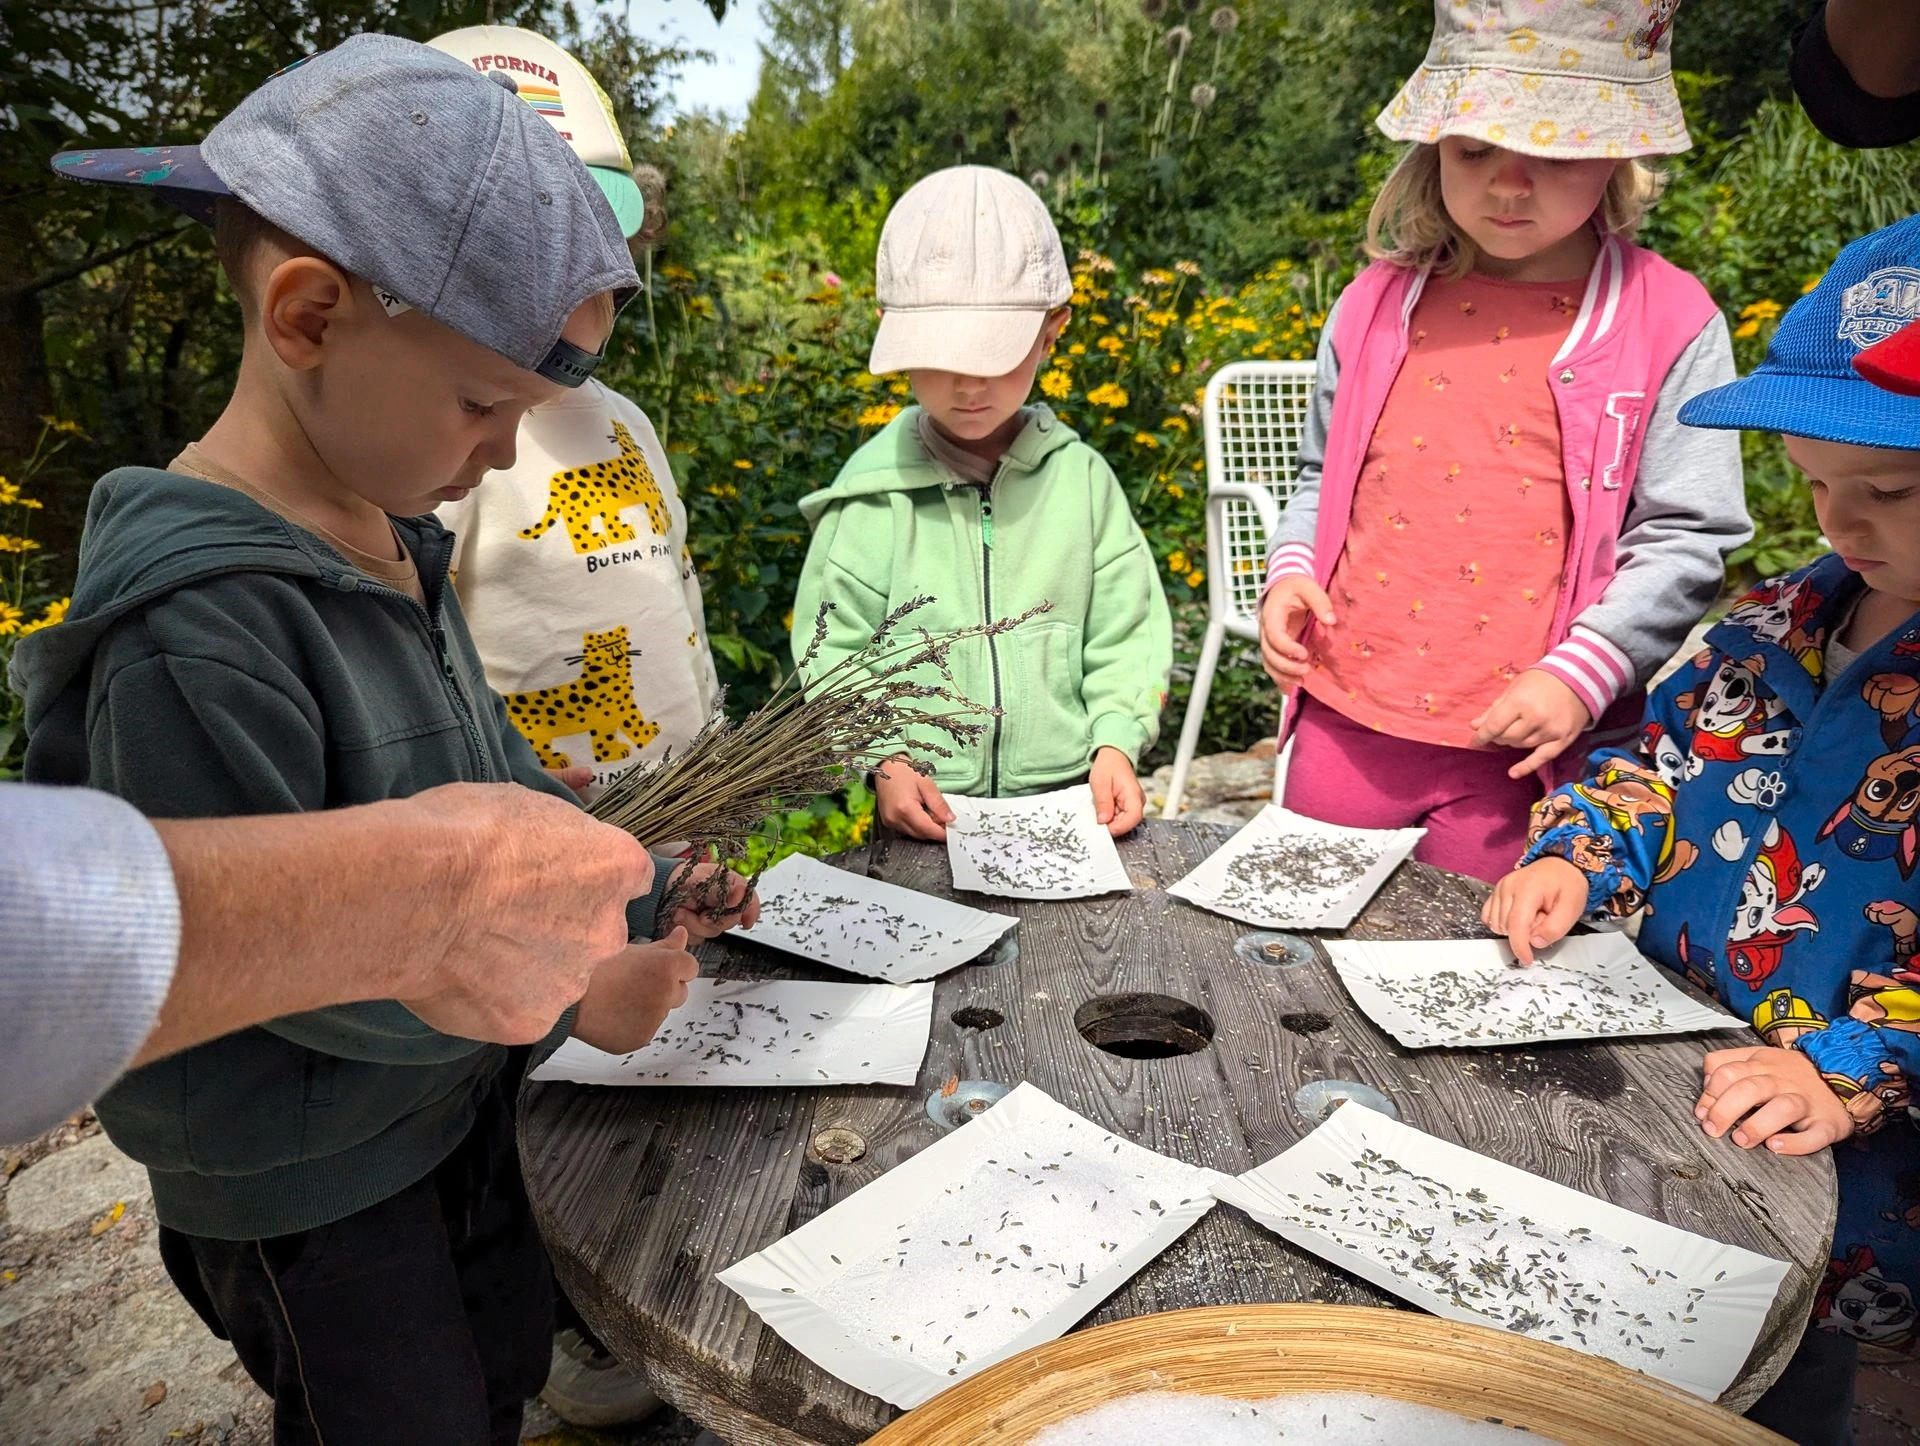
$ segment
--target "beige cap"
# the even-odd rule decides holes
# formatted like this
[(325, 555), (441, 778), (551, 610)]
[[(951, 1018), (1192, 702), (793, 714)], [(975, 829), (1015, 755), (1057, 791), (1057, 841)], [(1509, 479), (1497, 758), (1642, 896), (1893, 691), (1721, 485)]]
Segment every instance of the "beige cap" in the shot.
[(1043, 200), (1018, 178), (990, 167), (960, 166), (938, 171), (916, 183), (892, 207), (881, 234), (876, 265), (876, 296), (883, 311), (868, 365), (875, 374), (914, 369), (940, 370), (994, 378), (1012, 371), (1032, 349), (1047, 315), (1070, 301), (1073, 285), (1060, 238)]
[(607, 198), (626, 236), (632, 237), (644, 224), (643, 196), (630, 174), (632, 162), (609, 99), (588, 71), (570, 53), (543, 35), (512, 26), (476, 26), (448, 32), (426, 42), (429, 46), (503, 80), (568, 142)]

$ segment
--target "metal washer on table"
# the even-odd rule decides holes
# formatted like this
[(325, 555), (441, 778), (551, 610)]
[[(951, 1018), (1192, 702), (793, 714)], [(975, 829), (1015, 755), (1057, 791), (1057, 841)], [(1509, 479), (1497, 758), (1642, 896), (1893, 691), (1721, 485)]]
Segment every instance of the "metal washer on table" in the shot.
[(1318, 955), (1312, 941), (1299, 935), (1270, 931), (1257, 931), (1240, 936), (1234, 943), (1235, 955), (1246, 962), (1274, 968), (1292, 968), (1317, 961)]
[(944, 1130), (952, 1130), (983, 1114), (1010, 1092), (1009, 1087), (998, 1082), (986, 1080), (962, 1080), (950, 1094), (937, 1090), (927, 1097), (926, 1113), (933, 1122)]
[(1302, 1085), (1293, 1095), (1294, 1108), (1305, 1118), (1316, 1125), (1328, 1118), (1340, 1104), (1351, 1101), (1397, 1120), (1401, 1114), (1390, 1098), (1378, 1090), (1363, 1083), (1339, 1080), (1315, 1080)]

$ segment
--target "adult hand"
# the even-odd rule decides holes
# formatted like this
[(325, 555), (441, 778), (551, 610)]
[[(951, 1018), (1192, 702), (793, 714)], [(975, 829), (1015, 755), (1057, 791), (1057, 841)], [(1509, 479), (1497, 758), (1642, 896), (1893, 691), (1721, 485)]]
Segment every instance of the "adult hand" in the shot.
[(751, 929), (760, 917), (760, 903), (745, 877), (710, 860), (690, 861), (677, 866), (670, 880), (666, 897), (676, 902), (670, 923), (683, 928), (695, 939), (712, 939), (734, 926)]
[(1547, 857), (1505, 875), (1482, 908), (1482, 922), (1496, 933), (1505, 936), (1519, 963), (1531, 966), (1537, 953), (1564, 938), (1584, 913), (1589, 893), (1587, 876), (1574, 865), (1559, 857)]
[(1764, 1144), (1774, 1152), (1789, 1155), (1813, 1154), (1853, 1135), (1856, 1122), (1843, 1101), (1830, 1088), (1811, 1059), (1796, 1049), (1762, 1045), (1709, 1052), (1703, 1059), (1704, 1089), (1694, 1112), (1706, 1133), (1718, 1139), (1732, 1129), (1732, 1142), (1744, 1149)]
[(904, 757), (891, 760), (880, 768), (875, 775), (876, 814), (880, 822), (903, 836), (932, 841), (945, 840), (945, 826), (956, 817), (932, 779), (915, 772)]
[(433, 915), (411, 979), (390, 994), (446, 1034), (512, 1044), (540, 1040), (568, 1006), (583, 997), (597, 966), (627, 948), (626, 903), (651, 889), (654, 864), (644, 848), (631, 837), (558, 798), (516, 785), (455, 784), (367, 810), (370, 815), (391, 809), (393, 824), (417, 829), (437, 866), (416, 906)]
[(1473, 721), (1473, 745), (1484, 748), (1501, 747), (1532, 750), (1527, 757), (1509, 769), (1509, 777), (1520, 780), (1557, 757), (1591, 727), (1592, 718), (1585, 705), (1570, 687), (1542, 669), (1529, 669), (1521, 673), (1489, 709)]
[(596, 970), (576, 1015), (572, 1036), (608, 1053), (624, 1053), (648, 1043), (668, 1014), (686, 1002), (689, 982), (698, 975), (698, 963), (687, 949), (687, 930), (676, 926), (665, 939), (631, 946)]
[(1300, 640), (1309, 621), (1316, 620), (1324, 627), (1332, 627), (1337, 622), (1328, 596), (1310, 576), (1288, 575), (1275, 580), (1267, 589), (1260, 606), (1260, 630), (1262, 663), (1270, 678), (1283, 689), (1291, 689), (1303, 681), (1309, 670), (1309, 652)]
[(1138, 826), (1144, 817), (1145, 795), (1131, 761), (1120, 749), (1104, 745), (1096, 751), (1088, 776), (1098, 821), (1115, 837), (1123, 836)]

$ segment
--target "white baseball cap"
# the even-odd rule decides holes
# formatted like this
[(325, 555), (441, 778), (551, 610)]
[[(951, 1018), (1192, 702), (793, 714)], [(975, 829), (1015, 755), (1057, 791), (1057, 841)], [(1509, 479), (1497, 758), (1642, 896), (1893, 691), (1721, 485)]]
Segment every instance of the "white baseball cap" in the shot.
[(546, 37), (516, 26), (476, 26), (449, 32), (426, 42), (433, 48), (471, 65), (475, 70), (512, 83), (510, 88), (547, 120), (583, 162), (613, 208), (625, 236), (630, 237), (640, 230), (645, 215), (642, 194), (631, 176), (631, 159), (607, 96), (588, 71), (571, 54)]
[(868, 365), (875, 374), (914, 369), (943, 370), (970, 376), (997, 377), (1012, 371), (1032, 349), (1048, 314), (1069, 302), (1074, 289), (1061, 241), (1045, 204), (1031, 188), (1012, 175), (986, 166), (958, 166), (933, 173), (916, 183), (893, 205), (881, 233), (876, 264), (876, 295), (883, 312)]

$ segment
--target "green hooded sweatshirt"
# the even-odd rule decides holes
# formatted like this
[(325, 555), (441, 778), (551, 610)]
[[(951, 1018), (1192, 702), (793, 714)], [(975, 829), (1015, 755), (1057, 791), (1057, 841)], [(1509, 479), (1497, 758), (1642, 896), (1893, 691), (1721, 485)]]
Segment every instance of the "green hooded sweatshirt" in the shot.
[(1109, 466), (1043, 405), (1036, 405), (987, 487), (967, 484), (934, 460), (917, 437), (918, 408), (908, 408), (850, 459), (832, 485), (801, 500), (799, 509), (815, 530), (793, 609), (792, 644), (796, 661), (805, 655), (823, 605), (830, 604), (824, 639), (807, 670), (814, 677), (858, 651), (889, 612), (916, 595), (934, 598), (911, 622), (939, 632), (1017, 615), (1044, 601), (1051, 610), (995, 638), (968, 640), (950, 659), (958, 690), (974, 703), (1003, 709), (978, 746), (943, 759), (923, 745), (948, 739), (910, 736), (942, 790), (963, 795), (1010, 796), (1047, 790), (1085, 778), (1097, 748), (1112, 745), (1136, 764), (1157, 736), (1172, 664), (1170, 615), (1151, 551)]
[[(431, 516), (394, 523), (417, 565), (428, 606), (358, 571), (323, 541), (230, 488), (169, 472), (130, 467), (108, 474), (93, 491), (68, 620), (21, 641), (11, 679), (27, 702), (29, 780), (100, 787), (163, 819), (319, 810), (402, 797), (451, 781), (513, 781), (566, 798), (571, 793), (546, 774), (488, 686), (446, 575), (453, 539)], [(479, 1099), (509, 1056), (505, 1049), (439, 1033), (397, 1002), (365, 1002), (278, 1019), (175, 1054), (128, 1074), (97, 1103), (99, 1117), (117, 1146), (149, 1168), (159, 1220), (193, 1236), (246, 1240), (315, 1228), (387, 1199), (428, 1174), (467, 1133)], [(629, 907), (630, 923), (650, 933), (654, 897)], [(570, 1011), (543, 1047), (551, 1049), (568, 1030)]]

